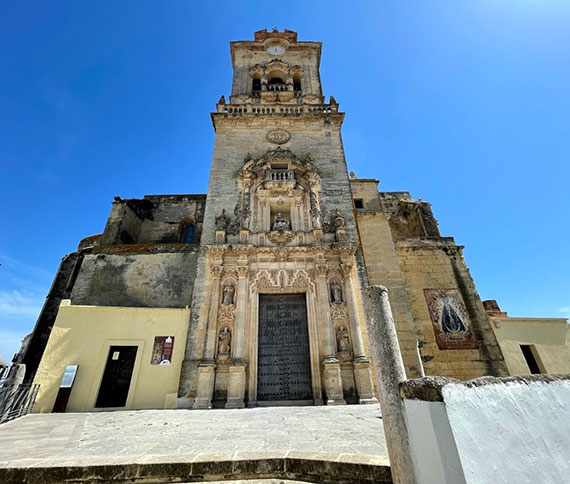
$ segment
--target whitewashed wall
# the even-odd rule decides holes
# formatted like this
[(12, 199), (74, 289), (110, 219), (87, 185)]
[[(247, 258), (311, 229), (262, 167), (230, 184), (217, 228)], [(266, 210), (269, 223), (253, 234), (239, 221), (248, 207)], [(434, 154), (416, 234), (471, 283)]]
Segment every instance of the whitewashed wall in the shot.
[(544, 483), (553, 484), (570, 484), (570, 382), (569, 377), (540, 377), (485, 378), (466, 383), (450, 380), (444, 383), (439, 379), (439, 398), (422, 396), (421, 381), (426, 379), (415, 380), (415, 394), (405, 394), (404, 404), (415, 470), (418, 484), (501, 484), (505, 483), (528, 484)]

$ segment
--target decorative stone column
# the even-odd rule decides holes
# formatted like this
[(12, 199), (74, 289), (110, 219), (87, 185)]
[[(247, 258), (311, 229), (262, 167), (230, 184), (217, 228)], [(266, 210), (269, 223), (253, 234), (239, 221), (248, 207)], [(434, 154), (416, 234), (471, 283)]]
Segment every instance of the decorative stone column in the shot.
[(378, 403), (375, 395), (370, 366), (370, 360), (366, 357), (363, 340), (354, 298), (354, 290), (352, 282), (352, 264), (342, 263), (341, 267), (344, 277), (344, 288), (349, 318), (349, 324), (351, 331), (353, 346), (354, 358), (353, 365), (355, 382), (357, 391), (359, 398), (359, 403), (363, 404), (370, 403)]
[(327, 405), (341, 405), (346, 404), (343, 395), (342, 381), (340, 363), (336, 355), (336, 350), (334, 329), (331, 320), (328, 291), (328, 287), (326, 279), (327, 270), (325, 260), (320, 260), (315, 266), (319, 313), (322, 319), (320, 326), (322, 329), (325, 354), (325, 359), (323, 360), (325, 391), (327, 399)]
[(211, 275), (211, 287), (206, 338), (206, 345), (204, 350), (203, 359), (198, 368), (196, 395), (193, 407), (195, 409), (200, 409), (211, 408), (215, 381), (215, 370), (216, 366), (214, 358), (215, 346), (217, 338), (217, 316), (219, 301), (219, 294), (220, 278), (222, 270), (221, 265), (214, 265), (210, 267)]
[(247, 278), (248, 270), (247, 261), (242, 261), (237, 268), (238, 278), (238, 286), (236, 302), (236, 315), (233, 340), (233, 359), (229, 369), (228, 390), (226, 408), (241, 408), (245, 407), (245, 386), (246, 380), (245, 375), (246, 363), (244, 358), (245, 350), (245, 331), (246, 323), (247, 297)]

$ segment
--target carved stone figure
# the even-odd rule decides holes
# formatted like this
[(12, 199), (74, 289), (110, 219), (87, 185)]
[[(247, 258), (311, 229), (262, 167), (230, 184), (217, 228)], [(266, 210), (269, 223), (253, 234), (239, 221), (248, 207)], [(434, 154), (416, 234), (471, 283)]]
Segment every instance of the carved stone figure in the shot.
[(223, 209), (221, 215), (217, 216), (215, 220), (216, 229), (219, 230), (226, 230), (229, 224), (230, 219), (229, 218), (225, 213), (225, 209)]
[(337, 344), (337, 348), (339, 356), (345, 358), (349, 357), (351, 353), (350, 346), (350, 341), (347, 329), (343, 326), (338, 328), (336, 335)]
[(228, 356), (231, 351), (231, 332), (227, 326), (219, 333), (218, 350), (218, 356)]
[(344, 228), (346, 224), (346, 222), (345, 218), (340, 212), (337, 208), (331, 218), (332, 223), (336, 230), (337, 229)]
[(232, 306), (234, 303), (234, 297), (235, 289), (233, 285), (229, 284), (224, 286), (223, 291), (223, 295), (222, 304), (225, 306)]
[(333, 304), (342, 304), (343, 300), (342, 295), (342, 289), (339, 283), (335, 282), (330, 285), (331, 291), (331, 297)]
[(280, 212), (275, 216), (273, 226), (273, 230), (290, 230), (290, 222), (282, 216), (281, 212)]

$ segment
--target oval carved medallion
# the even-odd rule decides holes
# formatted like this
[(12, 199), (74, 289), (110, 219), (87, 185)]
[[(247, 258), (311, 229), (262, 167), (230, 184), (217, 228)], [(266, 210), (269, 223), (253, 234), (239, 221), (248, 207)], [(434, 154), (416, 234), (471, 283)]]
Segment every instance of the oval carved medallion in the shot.
[(269, 141), (276, 144), (282, 144), (287, 142), (290, 138), (290, 134), (286, 130), (280, 129), (276, 129), (267, 133), (266, 138), (267, 136), (268, 142)]

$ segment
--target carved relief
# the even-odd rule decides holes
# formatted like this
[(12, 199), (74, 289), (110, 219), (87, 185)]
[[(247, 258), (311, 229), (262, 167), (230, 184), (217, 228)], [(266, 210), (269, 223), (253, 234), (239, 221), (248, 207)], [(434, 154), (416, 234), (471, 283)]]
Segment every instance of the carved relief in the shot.
[[(290, 224), (290, 222), (282, 216), (281, 212), (279, 212), (274, 218), (273, 225), (272, 229), (280, 231), (289, 230), (291, 229)], [(283, 203), (283, 201), (280, 202)], [(279, 199), (278, 202), (279, 204)]]
[(258, 273), (254, 282), (258, 290), (268, 290), (272, 289), (283, 290), (287, 289), (306, 290), (313, 287), (307, 273), (303, 270), (292, 271), (278, 270), (263, 270)]
[[(261, 158), (254, 159), (249, 156), (244, 160), (244, 164), (239, 174), (241, 194), (240, 200), (234, 209), (235, 218), (226, 231), (235, 236), (239, 229), (249, 229), (252, 235), (250, 243), (263, 245), (263, 239), (255, 236), (259, 233), (275, 231), (291, 231), (294, 226), (296, 231), (308, 232), (312, 229), (320, 226), (319, 196), (320, 190), (320, 178), (309, 154), (302, 158), (297, 157), (289, 150), (279, 147), (268, 150)], [(277, 245), (285, 245), (293, 240), (293, 235), (273, 234), (266, 239)], [(288, 135), (287, 131), (278, 129), (270, 132), (268, 136), (281, 131)]]
[(234, 299), (235, 289), (233, 285), (231, 284), (226, 284), (223, 289), (223, 294), (222, 305), (226, 306), (233, 306), (234, 304)]
[(345, 326), (340, 326), (336, 332), (337, 352), (337, 356), (342, 360), (347, 360), (351, 358), (352, 353), (350, 343), (350, 338), (347, 330)]
[(337, 207), (334, 213), (331, 217), (331, 222), (335, 229), (339, 230), (337, 229), (343, 228), (346, 226), (346, 222), (345, 218), (340, 212)]
[(335, 320), (340, 319), (346, 320), (348, 317), (346, 305), (345, 303), (340, 303), (342, 304), (333, 304), (330, 309), (331, 311), (331, 318)]
[(230, 360), (231, 356), (231, 349), (232, 335), (229, 326), (225, 326), (220, 332), (218, 338), (218, 348), (217, 357), (218, 361), (222, 362), (226, 362)]
[(290, 138), (290, 134), (285, 130), (281, 129), (278, 129), (268, 132), (266, 136), (268, 140), (269, 141), (276, 144), (281, 144), (286, 143)]
[(222, 272), (222, 267), (219, 265), (214, 265), (210, 267), (210, 270), (213, 278), (219, 278)]
[(295, 236), (295, 233), (288, 230), (287, 231), (283, 230), (273, 231), (267, 234), (267, 238), (273, 243), (280, 246), (285, 245), (291, 242)]
[(223, 209), (221, 215), (217, 216), (215, 219), (215, 225), (217, 230), (224, 231), (226, 230), (228, 226), (230, 221), (229, 217), (225, 214), (225, 209)]
[(344, 303), (343, 302), (343, 294), (341, 285), (337, 282), (334, 282), (330, 284), (330, 292), (331, 302), (336, 305)]

